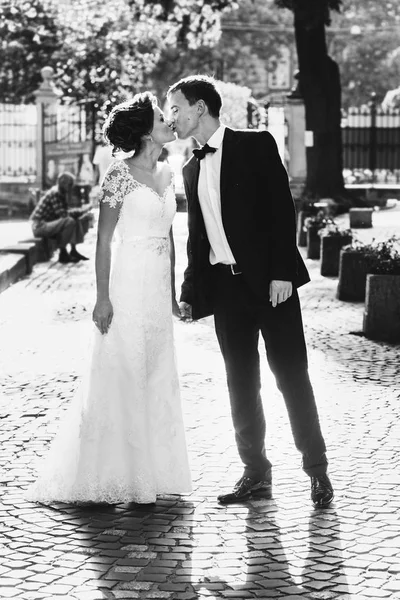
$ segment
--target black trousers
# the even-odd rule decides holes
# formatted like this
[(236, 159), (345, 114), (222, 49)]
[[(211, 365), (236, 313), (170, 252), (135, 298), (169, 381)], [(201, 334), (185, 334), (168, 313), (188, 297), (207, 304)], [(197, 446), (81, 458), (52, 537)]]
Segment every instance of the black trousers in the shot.
[(300, 306), (297, 290), (293, 290), (293, 294), (286, 302), (278, 304), (274, 309), (268, 299), (264, 302), (257, 299), (247, 285), (242, 275), (232, 275), (231, 270), (216, 265), (214, 269), (215, 283), (215, 298), (214, 315), (216, 332), (226, 369), (232, 416), (238, 452), (243, 463), (245, 476), (263, 479), (268, 475), (272, 465), (266, 456), (265, 443), (265, 418), (261, 400), (260, 361), (258, 349), (259, 333), (263, 335), (268, 362), (285, 402), (296, 447), (301, 452), (304, 471), (310, 476), (325, 473), (327, 468), (326, 447), (321, 431), (313, 390), (309, 379), (307, 355)]

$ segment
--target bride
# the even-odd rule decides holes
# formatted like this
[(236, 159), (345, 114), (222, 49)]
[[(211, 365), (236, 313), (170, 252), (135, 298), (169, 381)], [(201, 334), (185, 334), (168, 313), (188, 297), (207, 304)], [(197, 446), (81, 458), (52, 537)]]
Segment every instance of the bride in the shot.
[[(131, 153), (130, 158), (113, 160), (102, 182), (96, 254), (97, 301), (92, 315), (96, 328), (92, 355), (87, 374), (52, 444), (37, 480), (28, 490), (27, 499), (44, 503), (61, 502), (153, 503), (158, 495), (191, 492), (191, 486), (174, 349), (172, 313), (179, 315), (174, 286), (174, 250), (171, 226), (176, 207), (171, 168), (165, 163), (157, 162), (163, 146), (176, 138), (152, 94), (145, 92), (115, 107), (108, 116), (103, 131), (105, 139), (113, 148), (113, 153)], [(111, 253), (111, 243), (115, 230), (117, 242)]]

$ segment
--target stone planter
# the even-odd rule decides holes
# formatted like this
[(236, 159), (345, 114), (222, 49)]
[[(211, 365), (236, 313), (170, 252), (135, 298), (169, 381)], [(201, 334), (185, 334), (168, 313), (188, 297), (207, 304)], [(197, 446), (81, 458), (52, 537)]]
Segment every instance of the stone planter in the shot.
[(331, 276), (335, 277), (338, 276), (339, 270), (340, 251), (345, 246), (351, 243), (352, 239), (350, 235), (328, 235), (320, 237), (321, 243), (320, 251), (321, 255), (321, 266), (320, 271), (322, 276)]
[(350, 228), (372, 228), (372, 218), (373, 208), (351, 208), (349, 211), (349, 216)]
[(345, 301), (365, 301), (366, 279), (371, 262), (368, 256), (361, 252), (354, 252), (341, 250), (339, 262), (339, 278), (337, 292), (337, 299)]
[(365, 306), (363, 322), (363, 332), (367, 338), (378, 341), (396, 342), (400, 342), (400, 275), (376, 274), (367, 274)]
[(321, 238), (319, 235), (319, 228), (315, 227), (309, 227), (307, 230), (307, 258), (312, 259), (320, 259), (320, 254)]

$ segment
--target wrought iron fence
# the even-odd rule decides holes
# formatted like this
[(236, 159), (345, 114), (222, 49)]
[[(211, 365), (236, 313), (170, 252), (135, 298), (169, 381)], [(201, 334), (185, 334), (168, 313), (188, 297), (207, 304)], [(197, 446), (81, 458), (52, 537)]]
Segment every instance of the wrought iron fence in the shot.
[(56, 103), (43, 107), (43, 122), (44, 126), (43, 137), (44, 141), (43, 154), (43, 168), (42, 179), (44, 187), (49, 187), (55, 183), (58, 174), (62, 171), (68, 170), (75, 175), (79, 186), (89, 186), (93, 184), (93, 170), (92, 161), (95, 143), (97, 106), (93, 101), (64, 105)]
[(37, 113), (35, 105), (26, 105), (0, 104), (0, 182), (18, 182), (29, 183), (34, 181), (36, 176), (36, 163)]
[(400, 184), (400, 109), (384, 110), (377, 104), (374, 97), (371, 101), (367, 106), (358, 108), (354, 107), (342, 112), (342, 126), (343, 162), (345, 181), (350, 184)]
[(93, 117), (90, 110), (92, 103), (81, 103), (68, 105), (56, 104), (45, 107), (44, 114), (44, 143), (49, 144), (53, 143), (74, 144), (81, 143), (87, 141), (92, 141), (93, 135), (92, 136)]

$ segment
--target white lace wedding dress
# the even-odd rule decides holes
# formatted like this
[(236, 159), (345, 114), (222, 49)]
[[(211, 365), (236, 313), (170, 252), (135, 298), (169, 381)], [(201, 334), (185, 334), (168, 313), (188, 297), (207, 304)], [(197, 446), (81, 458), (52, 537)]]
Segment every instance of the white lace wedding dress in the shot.
[(28, 490), (27, 499), (40, 502), (101, 502), (114, 503), (127, 502), (150, 503), (155, 501), (157, 495), (191, 492), (191, 486), (174, 349), (171, 294), (169, 230), (177, 208), (172, 181), (161, 198), (155, 191), (133, 179), (124, 160), (116, 160), (110, 166), (103, 182), (101, 200), (119, 211), (110, 282), (110, 297), (115, 313), (108, 333), (103, 336), (96, 330), (89, 372), (66, 415), (45, 459), (37, 480)]

